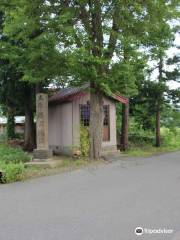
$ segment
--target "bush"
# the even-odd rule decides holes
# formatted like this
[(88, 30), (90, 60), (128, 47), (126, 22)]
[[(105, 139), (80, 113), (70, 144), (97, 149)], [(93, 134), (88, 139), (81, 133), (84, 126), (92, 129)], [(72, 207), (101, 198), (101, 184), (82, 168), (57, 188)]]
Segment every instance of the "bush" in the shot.
[(139, 128), (133, 128), (135, 129), (130, 128), (129, 139), (130, 147), (135, 147), (133, 146), (142, 147), (148, 145), (154, 145), (155, 139), (155, 135), (154, 133), (150, 131), (146, 131), (141, 128), (137, 129)]
[(0, 142), (2, 143), (6, 141), (7, 141), (7, 137), (5, 133), (1, 133), (3, 134), (0, 134)]
[(7, 145), (0, 145), (0, 162), (9, 163), (18, 163), (30, 161), (30, 156), (21, 149), (19, 148), (14, 148), (10, 147)]
[(89, 145), (90, 147), (89, 138), (89, 133), (87, 128), (83, 126), (81, 126), (80, 131), (80, 140), (81, 154), (82, 156), (87, 157), (89, 154)]
[[(150, 146), (155, 146), (156, 136), (155, 137), (155, 132), (147, 131), (146, 131), (142, 129), (132, 128), (130, 129), (129, 138), (129, 142), (130, 148), (134, 148), (139, 147), (137, 148), (142, 148)], [(171, 128), (161, 127), (161, 147), (165, 148), (172, 150), (180, 149), (180, 128)]]
[(25, 171), (25, 168), (23, 163), (19, 163), (15, 164), (16, 163), (11, 163), (7, 164), (3, 162), (0, 162), (0, 169), (3, 173), (2, 177), (1, 178), (1, 182), (4, 183), (8, 183), (22, 180), (23, 179), (23, 175)]
[(164, 128), (161, 128), (162, 144), (162, 146), (167, 147), (169, 147), (177, 149), (179, 148), (180, 150), (180, 130), (179, 128), (173, 129), (171, 129), (163, 127)]
[(151, 136), (148, 136), (148, 134), (143, 136), (144, 135), (132, 134), (130, 136), (129, 134), (129, 139), (130, 143), (131, 143), (135, 145), (139, 145), (138, 146), (149, 144), (153, 145), (154, 143), (155, 137)]

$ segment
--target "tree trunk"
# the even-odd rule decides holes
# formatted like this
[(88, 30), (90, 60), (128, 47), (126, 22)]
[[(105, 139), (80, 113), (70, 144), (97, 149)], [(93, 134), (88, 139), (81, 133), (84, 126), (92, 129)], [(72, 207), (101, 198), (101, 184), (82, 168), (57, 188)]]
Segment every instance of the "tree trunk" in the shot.
[(24, 150), (28, 151), (32, 151), (35, 147), (35, 131), (34, 120), (34, 116), (32, 106), (32, 89), (29, 89), (27, 92), (26, 100), (25, 105), (25, 127), (24, 144)]
[(94, 88), (91, 88), (90, 91), (91, 91), (90, 94), (90, 159), (92, 159), (97, 160), (101, 158), (102, 142), (102, 129), (103, 123), (102, 125), (103, 119), (103, 97), (101, 92)]
[(24, 150), (28, 151), (32, 151), (35, 147), (35, 143), (34, 124), (33, 113), (31, 109), (27, 106), (26, 105), (25, 114), (25, 128), (24, 145)]
[(161, 143), (160, 136), (160, 110), (157, 110), (156, 115), (156, 147), (160, 147)]
[[(161, 103), (163, 99), (163, 92), (159, 92), (157, 97), (157, 101), (156, 116), (156, 147), (160, 147), (161, 143), (160, 134), (160, 117), (162, 105)], [(163, 60), (161, 52), (159, 54), (159, 59), (158, 72), (159, 70), (158, 82), (161, 83), (163, 82)]]
[(14, 139), (15, 137), (15, 111), (14, 106), (8, 106), (7, 109), (7, 130), (6, 128), (7, 134), (7, 138), (10, 139)]
[(123, 151), (127, 150), (128, 146), (128, 128), (129, 112), (129, 104), (123, 104), (122, 109), (122, 118), (121, 133), (121, 150), (123, 150)]
[(43, 92), (43, 88), (42, 83), (36, 83), (35, 88), (35, 93), (37, 94)]

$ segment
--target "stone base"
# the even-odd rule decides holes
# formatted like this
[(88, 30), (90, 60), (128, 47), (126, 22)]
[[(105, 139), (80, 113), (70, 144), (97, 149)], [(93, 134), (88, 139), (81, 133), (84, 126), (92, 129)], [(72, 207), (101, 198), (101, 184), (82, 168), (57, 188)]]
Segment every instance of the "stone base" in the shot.
[(104, 151), (102, 154), (102, 158), (105, 160), (110, 161), (119, 160), (121, 157), (121, 152), (118, 150), (114, 150), (116, 151)]
[(103, 153), (112, 152), (116, 152), (117, 150), (117, 145), (112, 145), (108, 146), (102, 146), (102, 151)]
[(47, 159), (43, 161), (37, 161), (37, 158), (36, 161), (29, 162), (25, 163), (26, 168), (27, 167), (31, 167), (44, 168), (54, 168), (59, 167), (63, 165), (63, 161), (62, 160), (58, 160), (48, 159), (47, 161)]
[(52, 150), (48, 150), (50, 149), (46, 150), (36, 149), (33, 151), (33, 155), (34, 161), (39, 161), (37, 162), (41, 161), (43, 162), (45, 161), (53, 156), (53, 154)]

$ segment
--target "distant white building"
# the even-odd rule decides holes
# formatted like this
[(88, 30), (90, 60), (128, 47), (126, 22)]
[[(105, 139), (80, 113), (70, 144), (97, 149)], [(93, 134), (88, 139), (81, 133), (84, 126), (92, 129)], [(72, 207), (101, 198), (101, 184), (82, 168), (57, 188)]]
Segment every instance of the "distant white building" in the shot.
[[(25, 117), (23, 116), (16, 116), (15, 119), (15, 132), (18, 133), (22, 134), (24, 133), (25, 123)], [(4, 134), (6, 132), (7, 118), (5, 117), (0, 117), (0, 134)]]

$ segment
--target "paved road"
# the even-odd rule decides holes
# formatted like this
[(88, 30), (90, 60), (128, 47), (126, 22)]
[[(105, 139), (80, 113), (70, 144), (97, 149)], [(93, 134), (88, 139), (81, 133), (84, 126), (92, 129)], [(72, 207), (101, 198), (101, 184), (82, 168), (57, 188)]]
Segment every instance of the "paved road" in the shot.
[[(159, 239), (165, 240), (167, 239), (180, 240), (180, 152), (142, 159), (135, 158), (119, 160), (113, 163), (101, 166), (88, 168), (58, 175), (31, 180), (26, 182), (0, 186), (0, 240), (132, 240), (141, 239), (146, 240), (150, 239), (154, 240)], [(141, 236), (136, 236), (133, 231), (137, 226), (153, 229), (165, 228), (174, 230), (174, 234), (145, 234)]]

